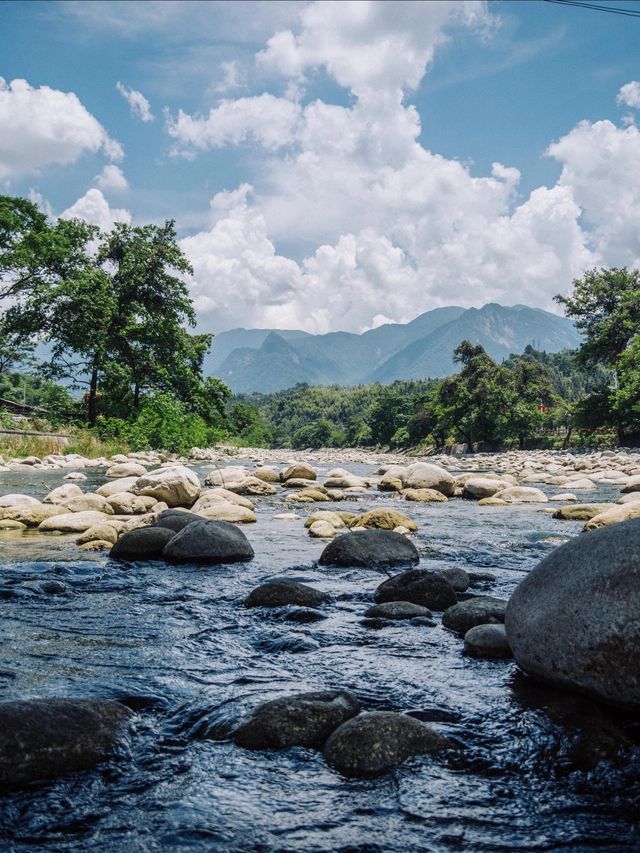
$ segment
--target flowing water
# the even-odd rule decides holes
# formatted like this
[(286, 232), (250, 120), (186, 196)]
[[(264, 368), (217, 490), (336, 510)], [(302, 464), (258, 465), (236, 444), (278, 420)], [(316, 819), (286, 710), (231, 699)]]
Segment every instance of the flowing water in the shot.
[[(244, 528), (257, 553), (253, 563), (208, 568), (174, 567), (158, 562), (119, 564), (102, 555), (78, 553), (70, 536), (1, 533), (0, 539), (0, 699), (52, 696), (105, 697), (123, 700), (138, 712), (130, 738), (113, 760), (92, 771), (36, 784), (0, 798), (0, 849), (11, 851), (77, 850), (106, 851), (480, 851), (639, 850), (640, 765), (636, 722), (579, 699), (536, 687), (510, 662), (473, 660), (462, 655), (462, 640), (442, 628), (402, 624), (372, 630), (360, 623), (384, 574), (369, 570), (318, 567), (316, 561), (325, 543), (309, 538), (301, 523), (271, 520), (274, 513), (292, 510), (278, 497), (258, 502), (258, 523)], [(454, 747), (444, 756), (414, 758), (389, 775), (368, 781), (346, 780), (325, 764), (322, 754), (297, 747), (283, 752), (252, 752), (237, 748), (227, 737), (235, 721), (257, 703), (294, 692), (343, 687), (356, 693), (365, 710), (407, 710), (449, 736)], [(496, 576), (473, 589), (506, 598), (521, 578), (560, 542), (578, 533), (582, 524), (557, 521), (535, 507), (492, 508), (459, 499), (445, 504), (395, 504), (416, 519), (422, 567), (456, 566)], [(288, 610), (244, 610), (243, 599), (255, 585), (275, 576), (299, 580), (333, 594), (321, 621), (303, 625), (286, 619)], [(60, 482), (60, 473), (2, 474), (0, 492), (26, 492), (41, 497)], [(364, 510), (392, 502), (379, 492), (339, 508)], [(606, 487), (584, 494), (587, 501), (617, 499), (617, 488)], [(599, 763), (592, 756), (609, 731), (616, 747)], [(48, 580), (64, 582), (62, 595), (46, 592)], [(93, 472), (83, 488), (94, 488), (104, 480)], [(618, 732), (629, 738), (619, 749)], [(355, 473), (372, 471), (352, 464)]]

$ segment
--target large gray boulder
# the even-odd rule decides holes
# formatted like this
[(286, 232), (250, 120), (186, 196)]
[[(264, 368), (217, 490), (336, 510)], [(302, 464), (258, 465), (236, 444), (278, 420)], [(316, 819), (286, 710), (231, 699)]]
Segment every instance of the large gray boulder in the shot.
[(624, 707), (640, 708), (640, 523), (638, 519), (603, 528), (577, 537), (556, 549), (525, 577), (514, 592), (507, 607), (505, 620), (507, 636), (517, 662), (524, 671), (547, 682), (585, 692), (599, 699)]
[(165, 547), (176, 534), (173, 530), (167, 528), (154, 526), (148, 526), (131, 530), (122, 534), (112, 547), (109, 556), (113, 558), (130, 561), (156, 559), (161, 559)]
[(287, 580), (277, 580), (264, 583), (252, 590), (247, 597), (244, 603), (246, 608), (263, 607), (277, 607), (291, 605), (307, 607), (317, 607), (328, 601), (330, 596), (323, 592), (307, 585), (298, 582)]
[(131, 716), (129, 709), (115, 701), (50, 698), (0, 702), (0, 789), (15, 788), (35, 780), (55, 777), (68, 773), (92, 768), (112, 752), (119, 736), (123, 733)]
[(369, 530), (351, 532), (339, 536), (326, 546), (321, 555), (319, 561), (323, 565), (354, 566), (387, 566), (412, 564), (419, 561), (419, 554), (414, 544), (401, 534), (389, 530), (371, 529)]
[(356, 716), (344, 723), (332, 733), (326, 742), (323, 750), (326, 760), (346, 777), (368, 777), (380, 775), (395, 768), (409, 757), (438, 751), (447, 746), (447, 740), (428, 726), (413, 717), (394, 712), (373, 712)]
[(455, 481), (451, 474), (443, 468), (431, 463), (417, 462), (408, 466), (400, 475), (403, 488), (416, 489), (433, 489), (443, 494), (448, 497), (452, 496), (455, 488)]
[(394, 576), (385, 581), (377, 587), (374, 597), (377, 604), (393, 601), (411, 602), (436, 611), (441, 611), (454, 605), (457, 601), (457, 596), (451, 584), (439, 574), (421, 569), (413, 569)]
[(284, 749), (294, 746), (321, 749), (330, 734), (343, 723), (358, 713), (360, 709), (357, 698), (351, 693), (341, 690), (330, 690), (297, 694), (267, 702), (259, 706), (235, 731), (233, 738), (237, 745), (251, 749)]
[(169, 562), (185, 564), (190, 563), (205, 565), (253, 560), (254, 554), (253, 548), (242, 531), (232, 523), (223, 521), (199, 520), (189, 524), (176, 534), (164, 549), (163, 556)]
[(197, 474), (187, 467), (180, 465), (175, 466), (156, 469), (140, 476), (130, 491), (137, 495), (153, 497), (158, 501), (163, 501), (170, 507), (182, 506), (191, 507), (200, 495), (200, 482)]

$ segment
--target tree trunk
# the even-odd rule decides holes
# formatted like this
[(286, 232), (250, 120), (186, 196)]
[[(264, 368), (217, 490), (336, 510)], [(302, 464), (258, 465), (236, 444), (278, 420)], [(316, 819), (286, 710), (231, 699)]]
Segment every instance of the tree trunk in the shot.
[(617, 446), (625, 446), (626, 438), (624, 429), (619, 425), (617, 428)]
[(568, 427), (562, 443), (562, 449), (564, 450), (568, 449), (570, 445), (570, 441), (573, 429), (573, 426)]
[(140, 397), (140, 385), (136, 382), (134, 386), (134, 390), (133, 407), (136, 411), (139, 407)]
[(97, 397), (98, 375), (98, 368), (95, 363), (92, 369), (89, 393), (88, 402), (88, 421), (90, 426), (95, 426), (97, 415)]
[(519, 450), (524, 451), (525, 449), (525, 438), (523, 434), (518, 435), (519, 446)]

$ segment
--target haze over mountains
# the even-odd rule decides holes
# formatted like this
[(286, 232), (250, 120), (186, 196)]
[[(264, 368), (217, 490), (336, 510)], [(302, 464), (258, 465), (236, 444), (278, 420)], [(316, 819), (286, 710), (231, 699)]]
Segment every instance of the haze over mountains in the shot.
[(479, 309), (450, 306), (426, 312), (407, 324), (387, 324), (361, 334), (338, 332), (316, 335), (297, 330), (235, 329), (216, 335), (212, 349), (205, 361), (205, 373), (218, 375), (235, 393), (270, 392), (281, 390), (302, 382), (312, 385), (349, 385), (374, 382), (389, 383), (397, 379), (442, 378), (457, 370), (452, 358), (453, 349), (463, 340), (481, 344), (494, 359), (501, 361), (513, 353), (521, 353), (528, 344), (550, 352), (579, 346), (580, 337), (571, 321), (545, 311), (521, 305), (506, 307), (491, 302)]

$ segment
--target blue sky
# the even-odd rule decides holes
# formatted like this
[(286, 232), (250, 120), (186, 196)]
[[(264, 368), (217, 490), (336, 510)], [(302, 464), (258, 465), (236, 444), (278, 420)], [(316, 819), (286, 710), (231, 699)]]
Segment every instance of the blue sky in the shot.
[[(543, 2), (261, 2), (4, 2), (0, 7), (0, 74), (6, 82), (0, 93), (0, 180), (6, 193), (32, 196), (54, 215), (79, 215), (106, 228), (117, 218), (139, 223), (174, 218), (195, 271), (192, 289), (203, 327), (217, 331), (237, 325), (361, 330), (389, 320), (404, 321), (440, 304), (524, 303), (551, 308), (553, 295), (592, 265), (638, 264), (640, 245), (636, 224), (640, 210), (640, 136), (635, 125), (640, 96), (638, 53), (639, 19)], [(614, 3), (640, 12), (640, 3)]]

